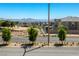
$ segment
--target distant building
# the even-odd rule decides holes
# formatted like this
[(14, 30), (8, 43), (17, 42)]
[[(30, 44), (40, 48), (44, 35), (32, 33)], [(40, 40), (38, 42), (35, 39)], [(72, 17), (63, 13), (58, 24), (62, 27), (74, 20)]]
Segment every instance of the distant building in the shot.
[[(66, 18), (59, 19), (55, 19), (52, 23), (52, 25), (50, 25), (50, 33), (54, 34), (57, 33), (58, 27), (58, 26), (62, 24), (66, 27), (68, 28), (68, 34), (79, 34), (79, 17), (64, 17)], [(48, 32), (48, 25), (46, 23), (44, 30), (47, 34)]]
[[(69, 17), (65, 17), (60, 19), (55, 19), (50, 21), (50, 33), (53, 34), (58, 33), (58, 26), (62, 24), (66, 27), (68, 28), (68, 34), (79, 34), (79, 17), (75, 17), (67, 16)], [(28, 21), (22, 22), (19, 23), (20, 26), (25, 27), (29, 27), (31, 25), (38, 25), (42, 26), (44, 33), (48, 33), (48, 22), (46, 21), (47, 22), (43, 21), (37, 21), (35, 22), (30, 20), (28, 23)]]
[(61, 19), (63, 25), (65, 25), (68, 29), (69, 30), (68, 33), (73, 34), (79, 34), (79, 17), (68, 17)]

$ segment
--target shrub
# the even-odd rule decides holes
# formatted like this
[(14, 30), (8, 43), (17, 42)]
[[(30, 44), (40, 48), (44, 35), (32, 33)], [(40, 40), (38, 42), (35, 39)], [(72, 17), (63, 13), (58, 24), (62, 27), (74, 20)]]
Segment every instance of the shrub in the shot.
[(67, 29), (63, 26), (61, 26), (60, 28), (59, 26), (58, 35), (60, 41), (64, 41), (66, 37)]
[(35, 42), (38, 34), (38, 31), (34, 28), (32, 27), (28, 29), (29, 39), (33, 44), (34, 40)]
[(10, 26), (13, 27), (16, 25), (15, 22), (11, 21), (13, 22), (10, 22)]
[(10, 29), (7, 28), (3, 28), (2, 31), (2, 38), (5, 43), (6, 41), (6, 43), (10, 41), (11, 37), (11, 33)]
[(60, 29), (58, 35), (60, 41), (64, 41), (66, 37), (66, 34), (64, 29)]

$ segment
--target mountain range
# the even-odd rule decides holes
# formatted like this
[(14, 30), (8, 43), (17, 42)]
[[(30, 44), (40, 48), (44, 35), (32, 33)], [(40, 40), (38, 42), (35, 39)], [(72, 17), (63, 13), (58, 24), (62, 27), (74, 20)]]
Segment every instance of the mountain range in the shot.
[[(26, 22), (47, 22), (49, 20), (45, 19), (36, 19), (30, 18), (18, 19), (10, 19), (0, 18), (0, 20), (8, 20), (13, 21)], [(59, 19), (62, 21), (79, 21), (79, 17), (69, 16), (62, 18)], [(54, 21), (56, 19), (51, 19), (51, 21)]]

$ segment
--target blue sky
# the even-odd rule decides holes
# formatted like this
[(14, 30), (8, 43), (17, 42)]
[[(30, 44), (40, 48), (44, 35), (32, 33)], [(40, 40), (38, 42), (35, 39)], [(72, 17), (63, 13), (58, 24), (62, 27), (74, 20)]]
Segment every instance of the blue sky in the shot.
[(51, 4), (51, 18), (60, 18), (68, 16), (75, 16), (79, 17), (79, 3), (58, 3), (54, 4)]
[[(0, 3), (0, 18), (29, 18), (42, 19), (47, 19), (48, 17), (47, 18), (48, 8), (48, 4), (46, 3)], [(50, 10), (51, 14), (51, 18), (60, 18), (68, 16), (79, 16), (79, 4), (77, 3), (51, 3), (51, 7)]]
[(47, 4), (37, 4), (29, 3), (31, 4), (27, 3), (26, 4), (22, 3), (13, 4), (9, 3), (11, 4), (7, 4), (3, 3), (5, 4), (0, 4), (0, 17), (7, 18), (35, 18), (42, 19), (47, 18), (47, 12), (48, 14), (47, 9), (48, 11), (47, 7), (48, 9)]

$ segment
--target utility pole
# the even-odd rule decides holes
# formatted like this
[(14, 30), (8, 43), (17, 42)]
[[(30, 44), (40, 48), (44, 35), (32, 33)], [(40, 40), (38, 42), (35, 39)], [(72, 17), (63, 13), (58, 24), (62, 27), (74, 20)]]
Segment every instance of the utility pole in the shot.
[(48, 45), (49, 47), (50, 37), (50, 3), (48, 3)]

